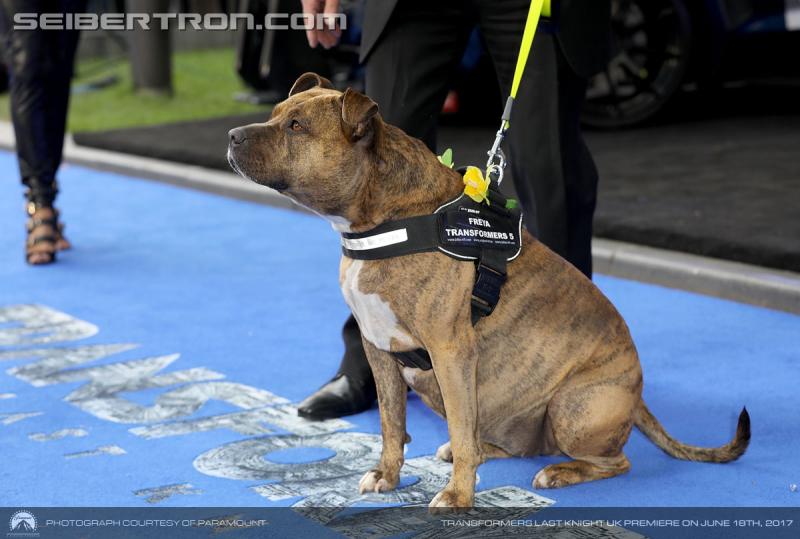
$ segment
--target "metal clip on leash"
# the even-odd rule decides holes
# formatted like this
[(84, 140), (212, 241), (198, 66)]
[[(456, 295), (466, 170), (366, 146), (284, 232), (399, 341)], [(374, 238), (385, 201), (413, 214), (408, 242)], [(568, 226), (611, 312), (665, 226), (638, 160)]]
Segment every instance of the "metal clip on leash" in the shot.
[(496, 181), (498, 186), (502, 183), (506, 161), (505, 155), (500, 147), (507, 131), (510, 126), (510, 118), (512, 109), (532, 45), (537, 26), (541, 15), (550, 16), (551, 11), (550, 0), (532, 0), (530, 6), (524, 30), (516, 65), (510, 94), (505, 104), (500, 127), (496, 133), (495, 139), (491, 149), (487, 152), (488, 158), (486, 169), (487, 179)]
[(513, 104), (513, 97), (508, 96), (503, 113), (501, 117), (501, 125), (496, 134), (494, 142), (491, 148), (487, 153), (488, 159), (486, 166), (487, 175), (491, 180), (496, 181), (498, 186), (501, 185), (504, 175), (504, 170), (507, 164), (505, 156), (500, 146), (504, 139), (505, 134), (508, 128)]

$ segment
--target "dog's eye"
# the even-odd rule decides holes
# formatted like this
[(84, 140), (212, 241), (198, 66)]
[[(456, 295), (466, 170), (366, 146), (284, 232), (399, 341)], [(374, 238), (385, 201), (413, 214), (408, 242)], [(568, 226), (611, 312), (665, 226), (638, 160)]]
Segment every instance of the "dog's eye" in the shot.
[(303, 126), (296, 120), (292, 120), (289, 126), (290, 130), (295, 132), (299, 132), (304, 130)]

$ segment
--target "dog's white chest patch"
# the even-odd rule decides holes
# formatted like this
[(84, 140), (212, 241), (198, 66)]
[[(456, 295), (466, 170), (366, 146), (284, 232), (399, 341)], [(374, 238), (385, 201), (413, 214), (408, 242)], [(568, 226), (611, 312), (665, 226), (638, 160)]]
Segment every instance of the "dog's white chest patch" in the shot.
[(389, 303), (385, 301), (377, 293), (367, 294), (360, 291), (358, 285), (359, 274), (363, 266), (364, 260), (353, 260), (345, 272), (341, 286), (346, 301), (357, 319), (362, 334), (365, 338), (379, 349), (389, 351), (392, 339), (396, 340), (399, 345), (414, 346), (414, 340), (398, 325), (398, 320)]
[(350, 228), (351, 222), (345, 218), (340, 216), (328, 215), (323, 215), (323, 217), (331, 223), (332, 228), (336, 231), (340, 233), (345, 232), (349, 232), (352, 230)]

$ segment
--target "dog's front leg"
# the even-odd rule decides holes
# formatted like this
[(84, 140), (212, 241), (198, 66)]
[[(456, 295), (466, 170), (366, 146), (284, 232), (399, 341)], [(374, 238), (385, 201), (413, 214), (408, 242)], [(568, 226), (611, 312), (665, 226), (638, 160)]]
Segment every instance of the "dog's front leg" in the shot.
[(477, 361), (473, 343), (466, 336), (457, 342), (449, 342), (441, 348), (430, 350), (434, 371), (442, 393), (450, 439), (453, 461), (453, 470), (451, 478), (446, 487), (434, 497), (430, 504), (431, 512), (438, 512), (451, 508), (466, 510), (473, 506), (477, 466), (483, 461), (478, 438), (478, 420), (476, 375)]
[(364, 339), (364, 347), (376, 384), (382, 431), (382, 450), (379, 466), (365, 474), (359, 484), (359, 493), (372, 492), (386, 492), (394, 489), (399, 482), (399, 473), (404, 461), (404, 445), (406, 441), (406, 419), (407, 387), (391, 354), (378, 349)]

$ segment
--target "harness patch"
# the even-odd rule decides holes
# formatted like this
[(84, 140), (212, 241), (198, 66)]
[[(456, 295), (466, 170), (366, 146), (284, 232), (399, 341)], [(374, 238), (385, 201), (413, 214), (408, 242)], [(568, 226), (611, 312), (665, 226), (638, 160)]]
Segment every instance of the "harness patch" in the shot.
[(446, 247), (452, 247), (457, 250), (462, 247), (469, 247), (479, 249), (483, 248), (515, 251), (519, 248), (516, 223), (504, 216), (502, 217), (493, 212), (487, 212), (473, 203), (471, 207), (459, 204), (457, 208), (440, 214), (440, 240), (442, 245)]
[(476, 202), (464, 195), (437, 210), (438, 220), (439, 246), (445, 253), (462, 258), (477, 259), (481, 257), (481, 253), (489, 250), (502, 252), (508, 260), (514, 258), (521, 248), (521, 212), (506, 209), (496, 203), (489, 205)]

